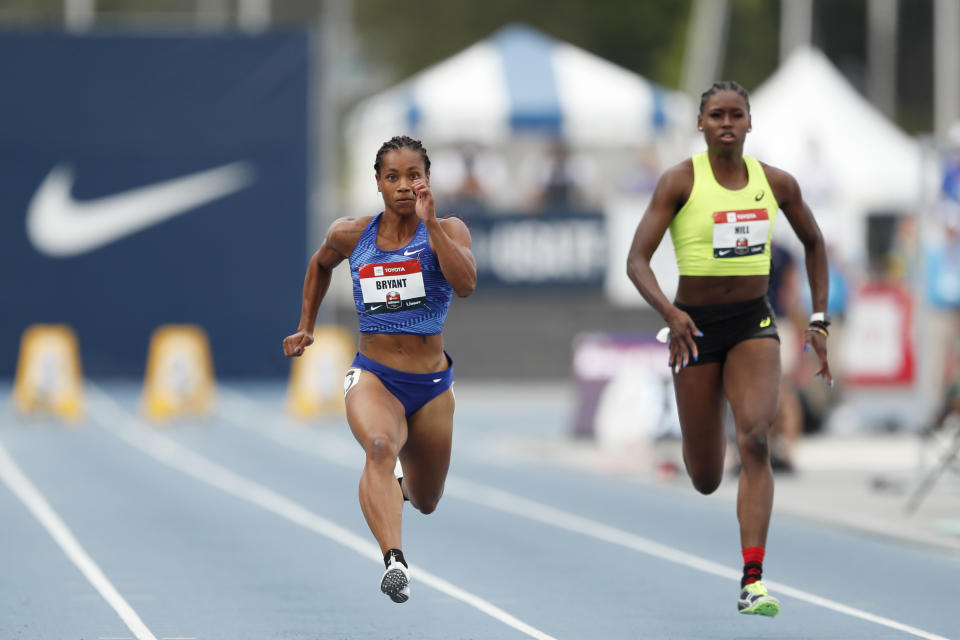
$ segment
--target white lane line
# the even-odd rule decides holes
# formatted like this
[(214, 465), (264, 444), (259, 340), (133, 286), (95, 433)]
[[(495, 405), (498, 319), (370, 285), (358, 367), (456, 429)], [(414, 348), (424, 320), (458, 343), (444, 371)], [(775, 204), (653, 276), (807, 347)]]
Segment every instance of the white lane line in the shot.
[[(498, 489), (449, 475), (444, 494), (490, 508), (597, 539), (709, 574), (737, 581), (741, 580), (741, 571), (584, 517)], [(295, 451), (318, 457), (340, 466), (348, 465), (341, 451), (332, 452), (326, 447), (309, 446), (302, 438), (295, 438), (286, 431), (257, 429), (250, 426), (251, 416), (263, 417), (263, 410), (237, 392), (229, 391), (224, 395), (221, 387), (221, 415), (232, 423), (257, 433)], [(951, 640), (942, 636), (777, 582), (764, 580), (768, 587), (790, 597), (843, 614), (907, 633), (926, 640)]]
[[(90, 400), (90, 413), (100, 425), (134, 448), (177, 470), (332, 540), (380, 564), (383, 558), (378, 546), (327, 519), (317, 515), (301, 505), (257, 483), (239, 475), (167, 437), (159, 434), (133, 414), (124, 409), (104, 392), (88, 381), (86, 386)], [(501, 622), (537, 640), (557, 640), (553, 637), (524, 622), (489, 602), (415, 565), (411, 565), (411, 573), (415, 579), (449, 596), (465, 603)]]
[[(535, 501), (516, 496), (504, 491), (462, 479), (456, 479), (451, 493), (461, 499), (604, 541), (621, 546), (706, 573), (739, 581), (741, 577), (740, 571), (621, 530)], [(772, 591), (843, 614), (904, 632), (928, 640), (945, 640), (949, 639), (888, 618), (879, 616), (778, 582), (763, 580)]]
[(77, 567), (89, 582), (114, 610), (138, 640), (157, 640), (139, 616), (120, 594), (80, 544), (67, 526), (49, 504), (41, 493), (24, 474), (0, 442), (0, 477), (10, 489), (25, 505), (51, 536), (65, 554)]

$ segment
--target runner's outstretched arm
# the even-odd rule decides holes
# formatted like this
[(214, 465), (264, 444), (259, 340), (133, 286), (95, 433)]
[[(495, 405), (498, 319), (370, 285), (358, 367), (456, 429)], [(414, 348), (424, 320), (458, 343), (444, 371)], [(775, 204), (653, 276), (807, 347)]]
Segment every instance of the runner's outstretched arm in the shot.
[(302, 355), (306, 347), (313, 343), (313, 331), (319, 307), (329, 287), (332, 271), (345, 257), (341, 250), (349, 236), (356, 236), (356, 220), (349, 218), (341, 218), (333, 223), (322, 245), (313, 255), (309, 261), (304, 280), (301, 315), (297, 331), (283, 340), (284, 356), (295, 357)]

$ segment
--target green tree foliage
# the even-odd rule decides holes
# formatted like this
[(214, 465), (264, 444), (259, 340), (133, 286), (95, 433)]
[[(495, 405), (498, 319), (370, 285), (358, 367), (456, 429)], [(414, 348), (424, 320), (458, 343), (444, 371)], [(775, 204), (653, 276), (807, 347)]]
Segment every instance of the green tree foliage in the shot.
[(510, 23), (524, 23), (558, 39), (572, 43), (666, 86), (680, 86), (687, 24), (690, 11), (690, 0), (423, 0), (403, 6), (378, 0), (355, 0), (356, 27), (368, 65), (391, 68), (393, 80), (402, 79), (465, 48)]
[[(681, 88), (692, 0), (423, 0), (402, 4), (376, 0), (344, 0), (352, 5), (360, 57), (357, 74), (370, 74), (358, 92), (375, 91), (449, 57), (510, 23), (525, 23), (553, 37), (581, 47), (667, 87)], [(900, 0), (898, 4), (897, 123), (911, 133), (932, 130), (933, 62), (933, 0)], [(780, 12), (783, 0), (730, 0), (727, 45), (718, 79), (733, 79), (752, 91), (775, 70), (779, 63)], [(866, 82), (867, 0), (814, 0), (813, 45), (820, 47), (854, 86), (864, 93)], [(99, 28), (195, 28), (202, 0), (95, 0)], [(0, 0), (0, 26), (58, 28), (63, 22), (64, 0)], [(317, 27), (323, 0), (271, 0), (271, 17), (275, 27)], [(222, 0), (229, 21), (238, 8), (237, 0)]]
[(775, 71), (779, 62), (779, 37), (780, 3), (767, 0), (733, 0), (730, 4), (730, 11), (725, 62), (720, 79), (734, 80), (749, 90), (753, 90)]

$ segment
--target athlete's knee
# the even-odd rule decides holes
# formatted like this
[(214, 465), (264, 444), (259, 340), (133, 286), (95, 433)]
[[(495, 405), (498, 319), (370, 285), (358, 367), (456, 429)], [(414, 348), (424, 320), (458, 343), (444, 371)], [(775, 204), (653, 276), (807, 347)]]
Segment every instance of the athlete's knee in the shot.
[(695, 489), (704, 495), (708, 495), (716, 491), (722, 480), (723, 469), (722, 458), (716, 460), (712, 460), (709, 464), (691, 462), (691, 458), (684, 450), (683, 458), (688, 474)]
[(426, 496), (417, 495), (410, 498), (411, 504), (422, 513), (426, 515), (434, 512), (435, 511), (442, 496), (442, 488), (440, 491), (431, 492)]
[(702, 494), (707, 495), (711, 494), (716, 491), (720, 485), (722, 478), (722, 474), (706, 473), (700, 473), (696, 474), (690, 473), (691, 480), (695, 489)]
[(745, 459), (751, 458), (753, 459), (764, 460), (769, 457), (769, 434), (771, 426), (771, 422), (764, 420), (758, 420), (745, 425), (738, 430), (737, 439), (741, 457)]
[(383, 434), (378, 434), (367, 437), (364, 447), (368, 461), (376, 463), (388, 463), (393, 464), (399, 453), (399, 448), (396, 442), (391, 438)]
[(436, 509), (438, 505), (440, 496), (435, 497), (424, 500), (418, 500), (414, 506), (422, 513), (426, 515), (433, 513)]

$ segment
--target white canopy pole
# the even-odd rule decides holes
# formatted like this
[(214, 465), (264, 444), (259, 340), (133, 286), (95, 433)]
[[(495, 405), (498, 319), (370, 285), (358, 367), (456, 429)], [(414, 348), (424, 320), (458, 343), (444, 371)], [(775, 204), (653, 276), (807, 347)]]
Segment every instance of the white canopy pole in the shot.
[(270, 26), (272, 9), (272, 0), (237, 0), (237, 25), (242, 30), (250, 32), (257, 32), (266, 30)]
[(709, 83), (719, 79), (717, 75), (722, 68), (726, 44), (728, 16), (728, 0), (695, 0), (687, 38), (684, 72), (684, 91), (692, 97), (699, 97)]
[(868, 40), (867, 63), (868, 67), (867, 88), (871, 102), (889, 118), (895, 118), (896, 112), (897, 39), (897, 26), (898, 0), (871, 0), (867, 5), (868, 23)]
[(960, 3), (955, 0), (934, 0), (934, 110), (935, 132), (937, 136), (941, 140), (947, 136), (950, 126), (960, 118), (960, 70), (958, 66), (960, 59)]
[(95, 0), (64, 0), (64, 18), (65, 28), (69, 31), (79, 32), (88, 30), (93, 27), (95, 20), (96, 13)]
[(781, 0), (780, 50), (780, 59), (781, 63), (787, 59), (795, 48), (808, 46), (812, 43), (813, 23), (813, 0)]

